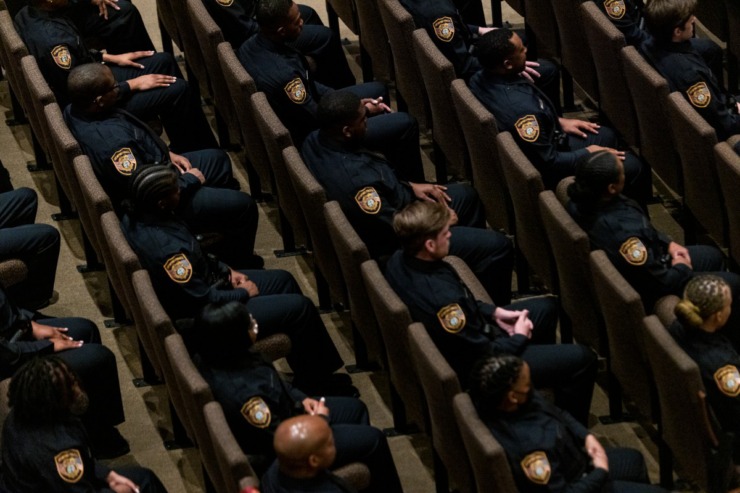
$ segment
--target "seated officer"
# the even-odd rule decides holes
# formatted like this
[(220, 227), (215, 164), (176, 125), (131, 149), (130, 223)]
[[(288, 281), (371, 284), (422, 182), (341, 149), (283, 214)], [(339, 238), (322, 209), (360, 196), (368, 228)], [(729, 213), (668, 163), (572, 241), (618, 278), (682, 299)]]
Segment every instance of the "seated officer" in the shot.
[[(724, 92), (720, 83), (704, 59), (691, 44), (694, 33), (695, 14), (697, 6), (697, 0), (653, 0), (645, 8), (645, 20), (653, 36), (641, 46), (642, 55), (667, 79), (670, 90), (680, 92), (696, 110), (715, 130), (720, 141), (726, 140), (733, 135), (740, 133), (740, 117), (738, 113), (738, 104), (734, 97), (728, 97)], [(734, 148), (740, 154), (740, 143)]]
[(68, 12), (70, 18), (85, 37), (98, 39), (110, 54), (119, 54), (138, 51), (153, 51), (155, 48), (148, 34), (140, 13), (130, 0), (69, 0), (70, 8)]
[(258, 222), (257, 206), (249, 195), (233, 189), (240, 187), (232, 175), (231, 162), (226, 152), (216, 149), (205, 149), (179, 155), (168, 150), (167, 146), (147, 125), (130, 113), (115, 107), (115, 94), (109, 89), (116, 84), (110, 68), (100, 64), (85, 64), (75, 68), (68, 78), (68, 92), (72, 102), (64, 111), (65, 120), (91, 161), (96, 174), (116, 210), (120, 212), (122, 201), (128, 197), (131, 175), (138, 167), (153, 163), (172, 163), (180, 172), (179, 181), (181, 192), (180, 206), (176, 212), (198, 233), (218, 232), (224, 234), (224, 239), (211, 251), (218, 254), (221, 259), (235, 266), (261, 267), (261, 260), (253, 255), (254, 245)]
[[(313, 8), (305, 5), (298, 5), (301, 18), (304, 24), (298, 38), (289, 44), (304, 55), (312, 58), (316, 63), (315, 77), (321, 83), (334, 88), (345, 87), (357, 83), (350, 69), (340, 40), (331, 30), (323, 25), (319, 16)], [(259, 31), (259, 27), (254, 17), (258, 0), (202, 0), (209, 12), (222, 31), (226, 39), (236, 51), (248, 39)]]
[[(270, 104), (282, 122), (290, 131), (295, 144), (299, 149), (308, 134), (319, 126), (315, 116), (319, 102), (331, 89), (315, 80), (304, 57), (287, 44), (296, 40), (303, 28), (298, 6), (290, 0), (261, 0), (258, 6), (256, 16), (261, 31), (242, 45), (238, 52), (239, 59), (249, 73), (253, 76), (258, 89), (264, 91)], [(424, 180), (420, 153), (418, 125), (412, 117), (404, 113), (389, 113), (391, 109), (382, 101), (388, 101), (388, 92), (383, 84), (374, 82), (346, 88), (362, 97), (369, 115), (374, 116), (368, 121), (367, 144), (370, 149), (383, 152), (405, 178), (420, 181)]]
[(10, 413), (5, 421), (2, 436), (2, 487), (15, 493), (49, 492), (144, 493), (166, 493), (165, 488), (153, 472), (141, 467), (116, 468), (118, 472), (111, 469), (96, 460), (101, 458), (91, 454), (90, 443), (91, 435), (82, 427), (79, 417), (89, 405), (88, 396), (73, 370), (59, 358), (34, 358), (20, 368), (10, 383), (9, 396)]
[(560, 117), (552, 103), (537, 87), (518, 75), (524, 69), (527, 51), (518, 35), (507, 29), (501, 28), (485, 34), (479, 41), (477, 55), (483, 69), (470, 79), (470, 89), (482, 103), (494, 114), (500, 130), (511, 132), (523, 151), (540, 172), (546, 188), (554, 188), (561, 179), (574, 174), (577, 160), (581, 156), (601, 150), (608, 150), (624, 160), (628, 183), (628, 194), (645, 203), (652, 194), (650, 170), (632, 153), (617, 150), (618, 140), (614, 131), (607, 127), (586, 121)]
[(596, 355), (586, 347), (574, 344), (556, 345), (557, 306), (552, 297), (532, 298), (504, 307), (484, 303), (475, 299), (453, 269), (443, 260), (451, 251), (450, 247), (458, 228), (450, 228), (451, 218), (450, 210), (438, 203), (418, 201), (412, 203), (394, 216), (393, 225), (404, 249), (395, 253), (388, 262), (385, 274), (390, 284), (408, 307), (415, 320), (423, 323), (437, 346), (457, 374), (463, 388), (467, 388), (467, 377), (474, 362), (492, 353), (505, 353), (519, 355), (531, 365), (536, 385), (540, 387), (554, 387), (556, 401), (583, 423), (587, 422), (596, 373)]
[[(287, 360), (305, 390), (320, 388), (322, 383), (332, 384), (332, 373), (342, 366), (342, 362), (313, 303), (302, 294), (295, 280), (288, 272), (280, 270), (236, 270), (210, 256), (204, 254), (198, 242), (186, 225), (173, 214), (180, 200), (178, 173), (167, 166), (150, 166), (137, 170), (133, 175), (129, 210), (122, 220), (122, 226), (129, 243), (150, 275), (154, 288), (163, 307), (173, 320), (194, 318), (205, 304), (215, 302), (238, 301), (246, 304), (262, 328), (262, 334), (286, 333), (291, 339), (293, 349)], [(192, 334), (182, 333), (188, 343), (192, 342)]]
[(305, 162), (325, 189), (329, 200), (337, 200), (372, 254), (376, 258), (392, 254), (399, 246), (391, 228), (393, 214), (415, 200), (438, 201), (451, 207), (457, 219), (456, 238), (451, 247), (452, 252), (466, 261), (493, 298), (504, 304), (509, 302), (511, 294), (512, 248), (508, 239), (499, 233), (485, 229), (485, 222), (479, 198), (471, 186), (460, 184), (441, 186), (418, 182), (401, 182), (383, 156), (365, 149), (367, 120), (365, 108), (359, 97), (349, 91), (337, 91), (324, 97), (319, 105), (317, 114), (321, 129), (310, 134), (303, 145), (302, 152)]
[(89, 434), (94, 452), (98, 458), (111, 458), (127, 453), (129, 449), (128, 444), (114, 427), (125, 420), (119, 386), (115, 355), (102, 344), (97, 327), (90, 320), (74, 317), (44, 319), (38, 314), (19, 307), (8, 298), (4, 290), (0, 286), (0, 379), (12, 377), (20, 366), (31, 359), (54, 354), (62, 360), (78, 374), (89, 396), (89, 406), (86, 412), (80, 416)]
[(69, 102), (67, 91), (67, 79), (71, 70), (79, 64), (106, 62), (113, 73), (117, 84), (110, 89), (119, 105), (145, 121), (149, 121), (160, 118), (175, 151), (180, 153), (200, 149), (218, 147), (201, 107), (199, 94), (191, 89), (183, 78), (175, 60), (170, 54), (145, 51), (111, 54), (88, 49), (74, 24), (66, 15), (68, 0), (30, 0), (29, 6), (23, 8), (14, 18), (19, 33), (38, 62), (41, 72), (53, 90), (60, 108), (64, 108)]
[(605, 449), (594, 435), (568, 413), (551, 404), (532, 388), (531, 365), (516, 356), (499, 355), (489, 357), (476, 365), (471, 376), (470, 395), (481, 419), (505, 451), (519, 492), (524, 493), (548, 492), (617, 493), (659, 493), (665, 490), (650, 484), (644, 459), (638, 450), (619, 447)]
[[(369, 425), (368, 411), (363, 401), (350, 397), (331, 397), (311, 398), (296, 386), (284, 382), (271, 363), (251, 348), (260, 330), (244, 304), (234, 302), (223, 304), (213, 304), (205, 307), (196, 323), (199, 328), (198, 348), (195, 362), (224, 409), (224, 413), (234, 434), (245, 453), (259, 455), (266, 459), (264, 467), (274, 460), (273, 440), (277, 441), (280, 434), (278, 427), (295, 416), (313, 417), (323, 422), (333, 432), (336, 460), (322, 464), (321, 470), (333, 465), (339, 467), (358, 461), (366, 464), (371, 471), (371, 484), (368, 491), (383, 493), (402, 492), (399, 480), (385, 436), (380, 430)], [(312, 358), (321, 358), (321, 354), (314, 354)]]

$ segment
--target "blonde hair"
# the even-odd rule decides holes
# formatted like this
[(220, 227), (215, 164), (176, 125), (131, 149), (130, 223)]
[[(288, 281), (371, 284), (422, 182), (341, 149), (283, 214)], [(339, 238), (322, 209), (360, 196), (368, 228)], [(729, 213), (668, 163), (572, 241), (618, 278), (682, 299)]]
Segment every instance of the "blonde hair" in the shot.
[(435, 237), (450, 221), (450, 212), (446, 205), (439, 203), (419, 200), (412, 202), (403, 209), (395, 214), (393, 220), (393, 227), (405, 253), (413, 255), (421, 250), (426, 240)]
[(697, 0), (652, 0), (646, 4), (643, 12), (647, 27), (653, 36), (662, 41), (671, 41), (673, 30), (678, 27), (682, 28), (696, 11), (697, 7)]
[(722, 278), (712, 275), (702, 275), (695, 277), (688, 282), (684, 291), (683, 299), (677, 303), (674, 311), (679, 320), (693, 327), (698, 328), (712, 315), (722, 310), (725, 300), (725, 288), (729, 288), (727, 284)]

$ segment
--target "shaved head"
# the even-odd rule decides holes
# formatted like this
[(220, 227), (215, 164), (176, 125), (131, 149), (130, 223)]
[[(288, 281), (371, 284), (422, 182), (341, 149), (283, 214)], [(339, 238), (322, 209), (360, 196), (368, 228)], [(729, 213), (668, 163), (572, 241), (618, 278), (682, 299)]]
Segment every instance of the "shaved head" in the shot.
[(277, 428), (274, 438), (274, 447), (282, 472), (292, 477), (311, 477), (330, 467), (334, 460), (336, 453), (332, 431), (325, 419), (315, 415), (302, 415), (283, 421)]

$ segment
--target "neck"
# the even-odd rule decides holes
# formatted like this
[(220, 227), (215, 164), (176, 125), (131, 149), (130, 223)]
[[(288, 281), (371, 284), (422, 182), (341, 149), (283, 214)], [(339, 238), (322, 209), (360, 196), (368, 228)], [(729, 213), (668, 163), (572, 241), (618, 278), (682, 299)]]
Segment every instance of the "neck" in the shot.
[(320, 470), (314, 468), (308, 465), (288, 468), (281, 465), (280, 468), (280, 472), (289, 477), (296, 479), (310, 479), (315, 477), (319, 474)]
[(260, 28), (260, 34), (264, 37), (276, 44), (282, 45), (284, 42), (283, 38), (276, 32), (266, 28)]

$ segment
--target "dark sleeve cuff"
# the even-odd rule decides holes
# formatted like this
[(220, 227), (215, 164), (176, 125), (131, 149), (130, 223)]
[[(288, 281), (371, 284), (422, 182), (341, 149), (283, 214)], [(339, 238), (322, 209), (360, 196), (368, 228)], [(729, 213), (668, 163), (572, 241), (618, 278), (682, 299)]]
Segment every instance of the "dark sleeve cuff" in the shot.
[(118, 100), (121, 100), (126, 99), (131, 95), (132, 91), (130, 86), (128, 82), (126, 81), (121, 81), (123, 82), (118, 82), (119, 91), (118, 96)]

